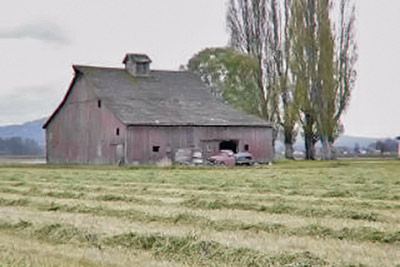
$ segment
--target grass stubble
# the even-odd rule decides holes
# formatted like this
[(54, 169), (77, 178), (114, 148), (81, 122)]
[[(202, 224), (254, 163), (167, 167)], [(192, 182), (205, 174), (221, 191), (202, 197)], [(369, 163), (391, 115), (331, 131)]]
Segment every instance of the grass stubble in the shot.
[(269, 166), (245, 168), (127, 168), (80, 166), (0, 166), (0, 257), (0, 263), (5, 266), (41, 266), (46, 265), (69, 266), (128, 266), (133, 264), (139, 266), (280, 266), (284, 265), (311, 266), (337, 265), (342, 266), (395, 266), (400, 264), (400, 212), (400, 161), (385, 161), (367, 162), (350, 161), (346, 162), (284, 162)]

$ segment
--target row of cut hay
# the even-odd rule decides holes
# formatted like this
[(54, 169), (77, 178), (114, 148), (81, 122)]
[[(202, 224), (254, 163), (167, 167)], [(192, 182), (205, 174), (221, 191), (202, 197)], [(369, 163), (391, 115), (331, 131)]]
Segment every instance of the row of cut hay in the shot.
[[(169, 209), (169, 212), (163, 214), (163, 207), (142, 206), (137, 204), (125, 205), (116, 205), (113, 203), (98, 203), (94, 201), (75, 200), (71, 201), (41, 201), (40, 197), (35, 201), (30, 199), (8, 200), (3, 198), (0, 203), (4, 206), (24, 206), (46, 212), (58, 212), (81, 213), (91, 214), (94, 216), (108, 216), (141, 222), (150, 222), (154, 221), (169, 224), (175, 224), (191, 225), (203, 228), (207, 228), (219, 231), (249, 230), (262, 231), (269, 233), (302, 236), (316, 236), (325, 238), (342, 239), (346, 239), (358, 241), (369, 241), (393, 244), (400, 242), (400, 231), (392, 230), (391, 225), (379, 224), (379, 228), (368, 226), (362, 226), (361, 223), (350, 228), (346, 226), (340, 228), (340, 225), (346, 225), (346, 222), (341, 222), (337, 219), (335, 227), (332, 227), (329, 220), (316, 220), (312, 218), (308, 220), (298, 220), (303, 222), (296, 226), (287, 222), (283, 217), (276, 217), (273, 223), (266, 220), (267, 216), (256, 222), (249, 220), (231, 218), (227, 219), (219, 219), (229, 216), (224, 216), (224, 210), (220, 210), (219, 216), (212, 217), (212, 214), (188, 209), (184, 212), (180, 208), (173, 210)], [(250, 216), (258, 216), (253, 212)], [(295, 220), (297, 216), (293, 215), (291, 217)]]
[[(199, 216), (195, 217), (188, 214), (180, 214), (173, 216), (157, 216), (136, 211), (128, 213), (112, 210), (102, 210), (98, 208), (79, 207), (62, 207), (56, 211), (45, 212), (43, 208), (40, 213), (30, 211), (31, 213), (21, 209), (20, 220), (29, 221), (29, 217), (41, 229), (53, 230), (42, 226), (65, 224), (100, 237), (109, 237), (126, 233), (130, 230), (141, 235), (165, 235), (185, 238), (186, 235), (195, 234), (199, 240), (203, 240), (207, 242), (217, 242), (228, 248), (238, 248), (245, 247), (258, 253), (269, 255), (274, 255), (281, 251), (287, 251), (287, 255), (295, 254), (304, 251), (313, 251), (313, 254), (332, 263), (347, 262), (358, 262), (353, 259), (359, 259), (361, 263), (373, 263), (376, 255), (384, 256), (389, 255), (399, 255), (397, 247), (378, 246), (368, 242), (362, 242), (346, 241), (346, 238), (336, 242), (326, 236), (332, 234), (329, 229), (316, 226), (311, 226), (293, 229), (295, 235), (290, 238), (290, 233), (285, 233), (286, 228), (280, 225), (254, 225), (236, 224), (231, 221), (211, 221)], [(370, 252), (372, 256), (354, 254), (350, 257), (344, 257), (346, 250), (355, 250), (357, 249)], [(11, 229), (20, 227), (14, 226), (20, 222), (14, 222), (12, 227), (7, 226), (7, 233)], [(367, 233), (363, 228), (362, 232), (354, 232), (349, 234), (363, 235)], [(72, 212), (62, 212), (64, 208), (69, 210), (83, 213), (78, 213), (74, 216)], [(328, 255), (333, 251), (338, 251), (336, 258)], [(110, 232), (109, 226), (118, 228)], [(66, 233), (61, 236), (62, 241), (65, 235), (70, 236)], [(102, 227), (97, 226), (102, 223)], [(77, 241), (72, 240), (72, 244)], [(54, 206), (49, 208), (51, 211)]]
[(116, 201), (121, 202), (154, 205), (170, 205), (209, 210), (220, 209), (250, 210), (260, 212), (275, 214), (287, 214), (305, 217), (327, 218), (340, 218), (358, 220), (374, 221), (385, 222), (386, 218), (391, 222), (395, 222), (399, 219), (394, 212), (392, 218), (381, 215), (382, 210), (398, 210), (400, 206), (396, 201), (386, 201), (376, 200), (365, 201), (354, 198), (333, 198), (327, 200), (309, 197), (310, 198), (299, 198), (289, 195), (269, 194), (261, 195), (239, 194), (233, 190), (231, 194), (208, 192), (203, 190), (186, 192), (178, 188), (173, 193), (160, 190), (149, 192), (149, 190), (134, 191), (127, 194), (118, 194), (118, 191), (93, 191), (89, 188), (85, 191), (82, 190), (76, 191), (71, 190), (67, 191), (54, 189), (53, 185), (49, 191), (46, 187), (24, 186), (13, 187), (7, 186), (5, 187), (0, 187), (0, 191), (4, 194), (11, 194), (20, 195), (25, 197), (30, 196), (44, 197), (60, 199), (77, 199), (94, 201)]

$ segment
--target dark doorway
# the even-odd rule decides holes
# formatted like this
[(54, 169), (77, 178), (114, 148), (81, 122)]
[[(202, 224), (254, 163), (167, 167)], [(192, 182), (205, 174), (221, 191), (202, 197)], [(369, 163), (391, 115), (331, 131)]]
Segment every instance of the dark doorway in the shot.
[(230, 150), (234, 152), (235, 153), (237, 153), (237, 144), (238, 142), (234, 140), (230, 140), (228, 141), (224, 141), (220, 142), (219, 149), (222, 150)]

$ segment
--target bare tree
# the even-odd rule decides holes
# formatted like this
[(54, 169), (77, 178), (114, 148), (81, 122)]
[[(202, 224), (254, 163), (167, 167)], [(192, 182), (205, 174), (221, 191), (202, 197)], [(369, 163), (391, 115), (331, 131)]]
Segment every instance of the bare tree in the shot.
[(268, 120), (275, 122), (274, 116), (274, 112), (270, 95), (267, 91), (266, 74), (266, 70), (264, 66), (265, 52), (266, 45), (265, 40), (269, 34), (268, 31), (267, 4), (267, 0), (230, 0), (227, 16), (227, 21), (231, 36), (230, 42), (232, 47), (244, 53), (252, 55), (257, 61), (259, 66), (258, 85), (262, 97), (263, 107), (263, 117)]
[(288, 29), (290, 13), (291, 0), (231, 0), (229, 6), (227, 19), (229, 28), (231, 33), (231, 45), (235, 48), (243, 52), (253, 55), (258, 61), (260, 73), (259, 78), (259, 89), (262, 93), (262, 100), (264, 104), (264, 118), (281, 126), (284, 132), (285, 139), (286, 155), (287, 158), (293, 158), (293, 145), (296, 135), (295, 127), (298, 116), (297, 106), (294, 100), (294, 88), (291, 83), (289, 70), (290, 46)]
[(284, 0), (280, 2), (274, 1), (271, 2), (272, 19), (274, 32), (274, 37), (271, 43), (272, 47), (271, 51), (275, 52), (274, 59), (276, 68), (274, 80), (278, 85), (278, 89), (280, 97), (281, 107), (279, 110), (279, 122), (283, 129), (285, 148), (285, 157), (288, 159), (294, 159), (293, 152), (293, 145), (296, 139), (297, 134), (296, 127), (299, 117), (299, 106), (296, 100), (296, 89), (291, 78), (293, 77), (290, 71), (291, 49), (291, 44), (289, 32), (289, 25), (291, 14), (291, 0)]

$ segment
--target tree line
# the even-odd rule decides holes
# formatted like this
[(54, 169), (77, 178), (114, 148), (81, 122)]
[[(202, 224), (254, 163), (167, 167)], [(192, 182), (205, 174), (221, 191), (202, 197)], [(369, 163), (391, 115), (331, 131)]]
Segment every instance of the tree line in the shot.
[(7, 155), (40, 155), (44, 154), (44, 149), (41, 147), (39, 145), (35, 140), (29, 139), (23, 139), (20, 137), (12, 137), (10, 138), (0, 138), (0, 154)]
[(230, 34), (230, 45), (226, 48), (205, 49), (193, 57), (188, 64), (189, 69), (200, 74), (203, 80), (213, 88), (215, 94), (231, 104), (274, 123), (278, 126), (275, 132), (274, 141), (280, 133), (284, 136), (285, 156), (293, 160), (293, 145), (299, 130), (305, 138), (306, 159), (315, 159), (315, 143), (320, 140), (322, 144), (323, 159), (334, 159), (333, 142), (344, 131), (340, 119), (348, 105), (357, 75), (355, 67), (358, 56), (355, 36), (356, 8), (353, 0), (229, 0), (227, 15), (227, 23)]

